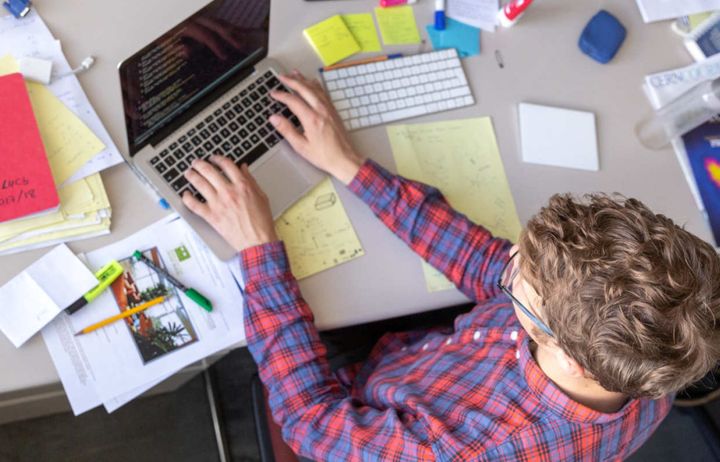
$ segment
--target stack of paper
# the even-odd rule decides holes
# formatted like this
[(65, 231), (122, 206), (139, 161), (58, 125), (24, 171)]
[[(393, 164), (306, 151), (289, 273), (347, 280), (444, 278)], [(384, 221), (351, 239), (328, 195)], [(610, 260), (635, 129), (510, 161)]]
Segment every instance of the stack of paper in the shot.
[[(119, 242), (86, 255), (87, 263), (94, 271), (115, 259), (123, 266), (124, 274), (90, 304), (72, 315), (62, 313), (42, 330), (43, 338), (63, 384), (73, 410), (76, 415), (103, 404), (110, 413), (179, 370), (216, 353), (235, 346), (244, 339), (242, 295), (229, 266), (218, 260), (183, 220), (173, 215)], [(195, 288), (211, 301), (214, 310), (208, 312), (198, 306), (163, 277), (143, 263), (134, 261), (132, 255), (135, 250), (140, 251), (187, 286)], [(161, 295), (166, 296), (165, 301), (148, 309), (88, 334), (75, 336), (77, 331)]]
[[(50, 245), (57, 243), (109, 233), (111, 208), (99, 174), (95, 173), (73, 182), (67, 181), (81, 171), (88, 161), (106, 148), (103, 142), (47, 88), (37, 83), (27, 83), (31, 101), (55, 183), (59, 185), (60, 207), (57, 211), (39, 216), (0, 224), (0, 254), (12, 253)], [(11, 56), (0, 57), (0, 75), (18, 71), (17, 61)]]
[(63, 54), (60, 42), (56, 40), (35, 10), (20, 21), (9, 15), (0, 18), (0, 56), (11, 55), (16, 58), (30, 57), (53, 61), (53, 78), (47, 88), (93, 132), (105, 147), (84, 162), (66, 182), (72, 182), (121, 163), (123, 159), (108, 133), (84, 92), (76, 76), (70, 72), (72, 68)]

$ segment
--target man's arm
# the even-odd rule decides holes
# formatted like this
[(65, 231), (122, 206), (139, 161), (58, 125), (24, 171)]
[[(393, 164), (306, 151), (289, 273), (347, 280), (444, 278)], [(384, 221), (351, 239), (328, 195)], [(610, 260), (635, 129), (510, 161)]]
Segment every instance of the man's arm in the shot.
[(451, 207), (436, 188), (392, 174), (369, 159), (360, 169), (348, 188), (367, 204), (381, 221), (426, 261), (440, 271), (467, 296), (476, 301), (492, 297), (498, 290), (496, 283), (512, 244), (507, 240), (495, 238), (484, 227), (477, 225)]
[(273, 92), (272, 96), (287, 105), (299, 118), (304, 130), (301, 135), (287, 119), (275, 115), (269, 119), (300, 155), (319, 168), (331, 174), (344, 183), (371, 207), (375, 214), (416, 252), (438, 269), (469, 297), (476, 301), (490, 297), (497, 293), (495, 282), (506, 259), (510, 245), (508, 241), (494, 238), (486, 229), (473, 223), (464, 216), (451, 208), (437, 189), (393, 175), (371, 161), (366, 162), (353, 148), (341, 121), (318, 81), (308, 81), (298, 73), (290, 77), (281, 77), (282, 82), (296, 93)]
[(392, 409), (378, 409), (362, 405), (350, 397), (331, 372), (326, 357), (326, 351), (313, 324), (313, 316), (302, 297), (297, 283), (290, 271), (282, 242), (273, 242), (244, 250), (240, 253), (245, 285), (245, 326), (249, 349), (258, 366), (261, 379), (268, 389), (269, 401), (275, 420), (281, 425), (284, 439), (298, 454), (318, 460), (382, 460), (405, 461), (435, 460), (424, 424), (415, 416)]

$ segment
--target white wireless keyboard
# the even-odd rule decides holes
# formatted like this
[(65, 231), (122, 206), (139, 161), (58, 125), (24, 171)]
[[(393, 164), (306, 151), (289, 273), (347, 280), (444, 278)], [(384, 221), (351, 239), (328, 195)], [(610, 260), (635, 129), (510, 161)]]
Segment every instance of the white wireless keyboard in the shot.
[(327, 90), (347, 129), (352, 130), (475, 104), (460, 61), (455, 49), (447, 49), (373, 63), (363, 64), (322, 72), (322, 76)]

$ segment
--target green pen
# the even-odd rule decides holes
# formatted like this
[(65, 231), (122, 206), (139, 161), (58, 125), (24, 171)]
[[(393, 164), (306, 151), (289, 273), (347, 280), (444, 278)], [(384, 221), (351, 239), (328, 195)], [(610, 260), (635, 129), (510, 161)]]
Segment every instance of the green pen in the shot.
[(159, 267), (153, 262), (142, 254), (141, 252), (136, 250), (133, 254), (134, 259), (137, 261), (141, 261), (158, 273), (163, 276), (174, 286), (206, 311), (211, 312), (213, 308), (211, 302), (205, 297), (194, 289), (185, 286), (172, 276), (165, 270)]
[(72, 314), (91, 302), (98, 296), (123, 273), (123, 268), (117, 261), (113, 260), (95, 273), (95, 276), (100, 283), (69, 306), (65, 310), (68, 314)]

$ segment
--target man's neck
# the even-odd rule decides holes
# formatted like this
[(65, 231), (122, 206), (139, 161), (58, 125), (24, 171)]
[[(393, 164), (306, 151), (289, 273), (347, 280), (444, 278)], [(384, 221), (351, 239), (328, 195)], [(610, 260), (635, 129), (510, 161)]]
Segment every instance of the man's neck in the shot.
[(585, 377), (574, 377), (567, 374), (558, 364), (555, 356), (544, 347), (533, 342), (531, 350), (535, 359), (540, 367), (550, 380), (564, 392), (568, 397), (577, 402), (597, 411), (605, 413), (612, 413), (617, 411), (624, 405), (628, 398), (623, 394), (606, 390), (595, 381)]

